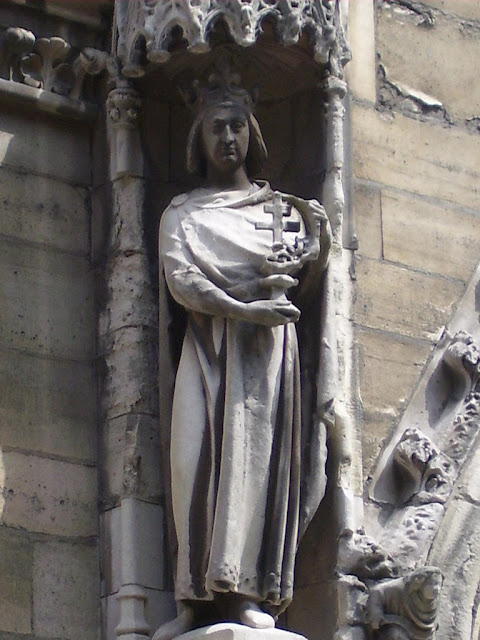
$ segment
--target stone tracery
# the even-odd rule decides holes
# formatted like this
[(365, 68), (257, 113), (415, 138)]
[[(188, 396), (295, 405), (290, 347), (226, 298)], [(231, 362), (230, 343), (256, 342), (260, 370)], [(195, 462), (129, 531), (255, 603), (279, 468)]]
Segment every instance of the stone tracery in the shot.
[(341, 49), (344, 63), (349, 55), (338, 14), (338, 3), (334, 0), (256, 0), (252, 2), (245, 0), (209, 0), (203, 3), (196, 0), (166, 2), (155, 0), (141, 0), (124, 6), (118, 5), (116, 24), (118, 32), (117, 54), (123, 64), (124, 75), (134, 77), (144, 74), (148, 63), (164, 63), (169, 59), (172, 50), (187, 50), (193, 53), (204, 53), (211, 49), (209, 40), (212, 26), (220, 18), (227, 24), (231, 40), (244, 48), (253, 45), (262, 33), (262, 22), (267, 19), (273, 21), (278, 39), (284, 46), (297, 43), (303, 30), (309, 31), (313, 46), (315, 59), (318, 63), (327, 64), (333, 49)]

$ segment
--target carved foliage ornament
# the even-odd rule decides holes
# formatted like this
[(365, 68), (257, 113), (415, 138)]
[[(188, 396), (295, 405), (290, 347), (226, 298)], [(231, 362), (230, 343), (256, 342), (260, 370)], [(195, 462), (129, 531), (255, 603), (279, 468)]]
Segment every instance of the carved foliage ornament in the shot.
[(83, 81), (86, 74), (94, 75), (102, 71), (105, 67), (108, 54), (89, 48), (77, 53), (65, 40), (56, 36), (49, 38), (36, 38), (33, 33), (25, 29), (17, 27), (10, 27), (5, 32), (0, 44), (0, 76), (8, 80), (25, 84), (42, 90), (77, 99), (80, 98)]
[(118, 39), (115, 53), (122, 62), (124, 76), (136, 76), (144, 74), (147, 61), (158, 64), (167, 61), (173, 48), (182, 48), (195, 53), (202, 53), (210, 50), (209, 35), (214, 24), (220, 18), (226, 23), (231, 37), (236, 44), (244, 47), (253, 45), (262, 31), (262, 23), (266, 18), (274, 23), (277, 37), (282, 44), (289, 45), (297, 43), (302, 32), (307, 29), (311, 35), (315, 61), (325, 65), (335, 47), (341, 51), (342, 65), (350, 58), (338, 15), (338, 0), (138, 0), (134, 2), (116, 2), (116, 26)]
[(444, 361), (457, 379), (457, 387), (461, 387), (460, 397), (464, 398), (456, 415), (451, 429), (449, 429), (447, 442), (445, 447), (446, 453), (460, 464), (464, 462), (473, 443), (478, 434), (480, 422), (480, 350), (472, 337), (464, 331), (460, 331), (453, 338), (444, 355)]

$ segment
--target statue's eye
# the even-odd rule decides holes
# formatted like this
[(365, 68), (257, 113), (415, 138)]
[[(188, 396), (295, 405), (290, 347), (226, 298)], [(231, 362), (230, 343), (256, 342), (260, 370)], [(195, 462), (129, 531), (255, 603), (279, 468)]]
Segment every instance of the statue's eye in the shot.
[(243, 121), (239, 120), (238, 121), (234, 121), (232, 124), (232, 130), (236, 133), (240, 133), (245, 125), (245, 124)]

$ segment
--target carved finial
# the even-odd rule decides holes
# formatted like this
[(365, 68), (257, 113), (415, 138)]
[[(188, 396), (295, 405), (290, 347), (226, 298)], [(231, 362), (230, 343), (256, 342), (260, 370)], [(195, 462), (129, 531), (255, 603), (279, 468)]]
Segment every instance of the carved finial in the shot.
[(5, 33), (2, 45), (3, 55), (8, 67), (8, 79), (19, 82), (23, 82), (24, 76), (20, 68), (20, 63), (23, 57), (31, 52), (35, 44), (35, 37), (32, 32), (22, 28), (16, 27), (9, 27)]
[(93, 76), (97, 75), (106, 70), (110, 56), (105, 52), (92, 48), (84, 48), (73, 63), (73, 69), (75, 76), (75, 83), (70, 93), (71, 98), (79, 99), (81, 94), (84, 80), (87, 74)]
[(71, 65), (66, 62), (67, 57), (70, 53), (71, 47), (66, 41), (59, 37), (55, 36), (50, 38), (43, 38), (37, 39), (32, 53), (26, 56), (22, 59), (21, 68), (25, 78), (25, 83), (31, 86), (63, 95), (67, 95), (74, 84), (75, 79)]
[(81, 53), (76, 53), (68, 42), (57, 36), (36, 39), (35, 35), (30, 31), (17, 27), (11, 27), (6, 30), (0, 45), (0, 75), (14, 82), (23, 83), (34, 88), (79, 100), (81, 97), (85, 74), (96, 75), (108, 68), (109, 58), (107, 53), (91, 48), (85, 48)]

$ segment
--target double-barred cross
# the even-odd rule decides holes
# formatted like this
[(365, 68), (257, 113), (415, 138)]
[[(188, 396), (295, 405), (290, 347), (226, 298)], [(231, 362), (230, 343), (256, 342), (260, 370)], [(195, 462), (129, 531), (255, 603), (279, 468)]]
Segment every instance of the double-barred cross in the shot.
[(296, 232), (300, 232), (300, 222), (296, 221), (284, 221), (284, 217), (287, 217), (291, 215), (291, 205), (283, 202), (281, 193), (275, 191), (273, 199), (273, 204), (269, 205), (264, 205), (264, 212), (272, 214), (272, 222), (268, 224), (256, 221), (255, 228), (259, 230), (271, 230), (273, 234), (273, 248), (283, 245), (283, 239), (282, 235), (284, 231)]

